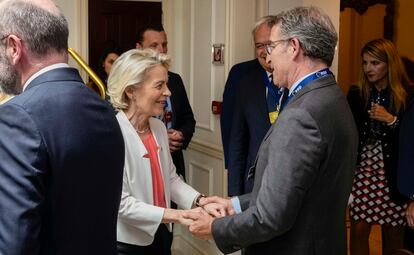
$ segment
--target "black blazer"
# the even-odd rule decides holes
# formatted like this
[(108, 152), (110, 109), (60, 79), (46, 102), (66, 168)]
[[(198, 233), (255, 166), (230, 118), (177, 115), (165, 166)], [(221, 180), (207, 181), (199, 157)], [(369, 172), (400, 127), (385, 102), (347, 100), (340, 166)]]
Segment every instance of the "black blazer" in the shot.
[[(182, 132), (184, 136), (184, 140), (182, 149), (186, 149), (192, 138), (195, 128), (196, 123), (185, 89), (183, 82), (181, 78), (178, 74), (172, 72), (168, 72), (169, 78), (168, 83), (168, 87), (171, 92), (171, 96), (170, 98), (172, 106), (172, 128), (178, 130)], [(177, 169), (177, 173), (185, 177), (185, 167), (183, 153), (181, 149), (172, 153), (173, 162)]]
[(406, 111), (402, 119), (400, 127), (399, 140), (399, 150), (398, 173), (398, 189), (403, 195), (412, 200), (414, 200), (414, 165), (413, 167), (414, 159), (414, 97), (412, 97), (406, 109)]
[[(398, 133), (400, 121), (403, 114), (403, 110), (397, 113), (390, 110), (389, 107), (385, 107), (390, 113), (397, 117), (397, 122), (393, 125), (389, 126), (385, 124), (381, 126), (381, 132), (382, 136), (379, 138), (382, 143), (384, 167), (391, 198), (396, 202), (404, 200), (400, 193), (398, 192), (396, 184), (397, 172), (398, 148)], [(349, 91), (347, 98), (353, 114), (354, 119), (358, 128), (359, 138), (358, 157), (357, 162), (359, 165), (362, 148), (366, 144), (370, 131), (370, 119), (368, 113), (368, 109), (360, 94), (360, 89), (356, 86), (352, 86)]]
[(59, 68), (47, 72), (34, 79), (22, 94), (15, 97), (0, 107), (0, 250), (0, 254), (19, 255), (32, 255), (39, 254), (50, 255), (97, 254), (116, 255), (116, 223), (121, 193), (124, 159), (124, 145), (122, 135), (113, 111), (109, 104), (84, 85), (76, 69), (70, 68)]
[(269, 128), (270, 124), (266, 100), (266, 86), (263, 80), (263, 74), (265, 71), (257, 60), (257, 64), (253, 66), (245, 75), (240, 78), (237, 88), (232, 123), (232, 127), (229, 140), (229, 153), (228, 176), (228, 192), (229, 196), (240, 195), (251, 192), (254, 181), (253, 179), (247, 179), (247, 175), (249, 168), (253, 166), (260, 145), (262, 140)]

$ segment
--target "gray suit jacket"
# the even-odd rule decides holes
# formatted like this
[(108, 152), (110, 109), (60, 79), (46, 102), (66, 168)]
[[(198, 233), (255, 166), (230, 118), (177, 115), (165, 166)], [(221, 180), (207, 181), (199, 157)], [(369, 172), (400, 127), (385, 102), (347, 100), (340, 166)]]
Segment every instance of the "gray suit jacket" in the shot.
[(325, 76), (314, 81), (297, 93), (267, 133), (259, 150), (255, 166), (255, 181), (252, 193), (240, 197), (243, 213), (214, 220), (212, 227), (213, 237), (220, 250), (226, 254), (241, 248), (245, 248), (245, 254), (301, 254), (346, 254), (346, 237), (345, 212), (352, 182), (357, 153), (357, 131), (352, 115), (345, 97), (332, 76)]

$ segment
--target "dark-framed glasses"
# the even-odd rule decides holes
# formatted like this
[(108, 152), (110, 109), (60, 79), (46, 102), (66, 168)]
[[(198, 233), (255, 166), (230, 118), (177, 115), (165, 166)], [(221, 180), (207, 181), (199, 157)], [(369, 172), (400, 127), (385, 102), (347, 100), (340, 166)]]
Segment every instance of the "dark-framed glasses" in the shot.
[(282, 39), (274, 41), (271, 41), (267, 44), (265, 50), (266, 48), (266, 52), (269, 56), (273, 50), (276, 48), (276, 46), (282, 42), (286, 42), (290, 40), (290, 38), (286, 39)]

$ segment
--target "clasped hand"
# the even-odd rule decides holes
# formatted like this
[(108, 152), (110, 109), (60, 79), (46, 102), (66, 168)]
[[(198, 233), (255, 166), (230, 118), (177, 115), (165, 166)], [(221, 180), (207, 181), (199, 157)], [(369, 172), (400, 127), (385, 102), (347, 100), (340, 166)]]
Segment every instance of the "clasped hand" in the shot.
[(196, 237), (203, 240), (207, 240), (212, 239), (211, 226), (214, 218), (218, 218), (223, 217), (227, 215), (232, 215), (235, 213), (230, 199), (221, 198), (221, 197), (214, 196), (200, 199), (200, 203), (202, 210), (194, 211), (196, 210), (187, 211), (183, 212), (182, 216), (186, 219), (193, 221), (189, 225), (189, 231)]

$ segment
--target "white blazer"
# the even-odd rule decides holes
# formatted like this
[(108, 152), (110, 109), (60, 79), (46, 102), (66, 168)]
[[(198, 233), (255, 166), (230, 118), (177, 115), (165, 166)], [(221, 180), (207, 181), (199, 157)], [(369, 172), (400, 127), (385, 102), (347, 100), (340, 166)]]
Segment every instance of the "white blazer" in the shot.
[[(125, 165), (124, 170), (122, 194), (118, 216), (117, 229), (117, 240), (124, 243), (132, 244), (142, 246), (150, 245), (153, 241), (155, 233), (161, 222), (164, 212), (164, 208), (158, 207), (153, 205), (152, 177), (149, 158), (143, 158), (148, 153), (144, 145), (123, 111), (120, 111), (117, 115), (117, 119), (120, 125), (125, 143)], [(178, 176), (170, 154), (167, 131), (163, 122), (155, 118), (150, 118), (149, 122), (151, 130), (158, 146), (158, 156), (161, 172), (164, 182), (165, 197), (167, 206), (170, 207), (170, 199), (183, 208), (187, 209), (191, 208), (193, 202), (199, 193), (186, 183)], [(170, 232), (171, 230), (171, 224), (168, 225)]]

